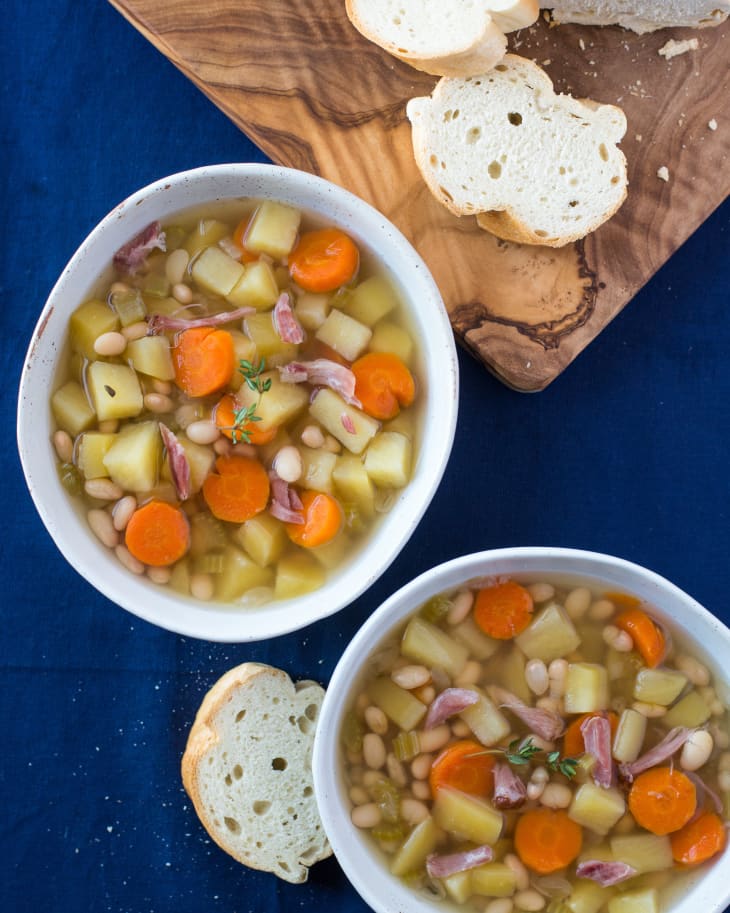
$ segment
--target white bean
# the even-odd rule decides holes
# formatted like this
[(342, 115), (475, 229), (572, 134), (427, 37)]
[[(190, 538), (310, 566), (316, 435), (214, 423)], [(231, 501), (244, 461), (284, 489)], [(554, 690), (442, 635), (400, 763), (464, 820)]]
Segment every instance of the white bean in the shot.
[(170, 253), (166, 260), (165, 267), (165, 273), (168, 280), (172, 285), (176, 285), (182, 282), (189, 263), (189, 256), (187, 252), (184, 248), (180, 248)]
[(228, 438), (221, 436), (213, 443), (213, 451), (220, 456), (231, 456), (234, 451), (234, 445)]
[(154, 392), (166, 395), (170, 395), (173, 391), (173, 386), (171, 382), (157, 378), (153, 378), (151, 382), (152, 389)]
[(84, 487), (86, 494), (90, 497), (98, 500), (115, 501), (119, 500), (124, 494), (123, 489), (109, 478), (99, 478), (97, 479), (90, 479), (86, 481)]
[(171, 398), (163, 394), (155, 393), (149, 393), (144, 396), (143, 402), (146, 409), (155, 414), (162, 414), (172, 412), (174, 406)]
[(710, 729), (717, 747), (723, 749), (730, 747), (730, 734), (719, 726), (713, 724)]
[(135, 497), (131, 495), (127, 495), (119, 500), (114, 506), (112, 512), (112, 519), (114, 528), (120, 532), (125, 530), (137, 506), (137, 502)]
[(546, 768), (542, 766), (537, 766), (532, 772), (531, 777), (531, 781), (536, 782), (547, 783), (549, 779), (549, 774)]
[(536, 700), (536, 707), (556, 713), (562, 713), (562, 703), (560, 698), (558, 698), (547, 696), (542, 696)]
[(99, 355), (103, 357), (108, 357), (120, 355), (125, 349), (128, 341), (122, 333), (113, 331), (104, 333), (97, 337), (94, 342), (94, 351)]
[(539, 659), (532, 659), (525, 665), (525, 679), (528, 686), (533, 693), (537, 695), (543, 695), (547, 690), (549, 686), (549, 679), (547, 667), (543, 661)]
[(364, 712), (365, 721), (372, 732), (383, 735), (387, 732), (388, 726), (388, 719), (384, 712), (379, 708), (373, 705), (369, 705)]
[(351, 820), (354, 825), (359, 828), (371, 828), (376, 826), (381, 820), (381, 812), (377, 805), (373, 803), (367, 803), (354, 808), (351, 813)]
[(107, 433), (111, 434), (117, 432), (119, 425), (119, 421), (116, 419), (109, 419), (98, 423), (97, 430), (102, 433)]
[(534, 889), (518, 891), (514, 896), (513, 900), (516, 907), (520, 910), (527, 911), (527, 913), (536, 913), (544, 908), (546, 901), (544, 896)]
[(128, 341), (139, 339), (147, 335), (148, 327), (146, 321), (139, 321), (122, 328), (121, 333), (125, 338)]
[(369, 789), (383, 781), (384, 777), (381, 771), (372, 769), (368, 769), (364, 771), (362, 783), (365, 787)]
[(454, 735), (457, 738), (463, 739), (469, 736), (471, 732), (470, 727), (462, 720), (456, 719), (451, 721), (451, 728)]
[(428, 779), (433, 758), (432, 754), (418, 754), (413, 760), (411, 764), (411, 773), (416, 780), (424, 780)]
[(90, 509), (87, 514), (87, 520), (90, 527), (96, 536), (102, 544), (109, 548), (113, 548), (119, 543), (119, 534), (113, 525), (111, 516), (105, 510), (99, 509)]
[(73, 459), (73, 451), (74, 447), (72, 438), (66, 431), (58, 430), (53, 435), (52, 441), (58, 457), (62, 462), (71, 463)]
[(500, 898), (491, 900), (487, 903), (484, 909), (484, 913), (512, 913), (514, 906), (511, 898)]
[(451, 737), (451, 730), (449, 726), (445, 724), (429, 730), (418, 731), (419, 745), (422, 752), (434, 752), (446, 745)]
[(193, 597), (202, 601), (208, 601), (213, 598), (214, 590), (214, 581), (212, 575), (205, 573), (197, 573), (190, 576), (190, 593)]
[(318, 449), (324, 446), (325, 436), (319, 427), (314, 425), (308, 425), (301, 431), (301, 440), (304, 445), (312, 449)]
[(705, 764), (709, 758), (714, 747), (714, 741), (712, 736), (707, 730), (698, 730), (690, 735), (688, 739), (683, 746), (680, 758), (680, 765), (683, 769), (691, 771), (697, 770)]
[(153, 567), (151, 566), (147, 568), (147, 577), (154, 583), (160, 585), (164, 585), (168, 583), (172, 575), (172, 570), (168, 567)]
[(527, 589), (535, 603), (541, 603), (553, 598), (555, 594), (555, 589), (553, 585), (545, 582), (537, 582), (528, 586)]
[(171, 290), (174, 298), (183, 305), (191, 304), (193, 297), (192, 290), (184, 283), (180, 282), (173, 285)]
[(481, 664), (475, 660), (469, 660), (459, 675), (454, 678), (454, 685), (458, 687), (463, 687), (476, 684), (480, 680), (483, 671)]
[(362, 753), (351, 749), (346, 750), (346, 755), (348, 763), (356, 766), (361, 764), (363, 759), (362, 757)]
[(391, 779), (398, 787), (406, 787), (408, 779), (402, 762), (392, 753), (388, 753), (386, 759), (386, 768)]
[(541, 804), (552, 809), (568, 808), (572, 800), (572, 790), (565, 784), (555, 782), (551, 782), (546, 785), (541, 797)]
[(539, 800), (545, 788), (545, 784), (542, 782), (536, 782), (530, 781), (527, 785), (526, 790), (527, 798), (533, 801)]
[(414, 797), (426, 801), (430, 800), (432, 798), (429, 784), (427, 780), (418, 780), (412, 783), (411, 789)]
[(693, 657), (688, 655), (681, 655), (676, 658), (677, 668), (683, 673), (692, 684), (699, 687), (705, 687), (709, 685), (710, 681), (710, 674), (708, 668)]
[(424, 703), (429, 704), (436, 698), (436, 689), (431, 685), (429, 684), (413, 690), (416, 697)]
[(526, 890), (529, 886), (529, 875), (524, 865), (515, 854), (509, 853), (505, 855), (503, 862), (515, 873), (515, 883), (518, 891)]
[(592, 597), (590, 590), (586, 587), (578, 587), (570, 592), (567, 596), (564, 603), (565, 609), (570, 618), (575, 620), (583, 617), (589, 609)]
[(608, 646), (619, 652), (630, 652), (634, 646), (632, 637), (628, 632), (621, 630), (614, 625), (609, 625), (604, 626), (602, 633), (602, 639)]
[(591, 606), (588, 611), (588, 615), (590, 619), (598, 621), (603, 621), (613, 616), (615, 609), (614, 603), (607, 599), (597, 599)]
[(548, 665), (549, 687), (549, 691), (550, 697), (557, 698), (561, 698), (564, 693), (568, 667), (568, 662), (564, 659), (555, 659)]
[(725, 705), (717, 698), (710, 704), (710, 710), (713, 716), (718, 717), (724, 716), (726, 709)]
[(274, 457), (272, 467), (280, 478), (289, 483), (293, 483), (299, 480), (303, 471), (303, 466), (302, 457), (298, 449), (292, 445), (286, 445), (279, 450)]
[(145, 570), (145, 566), (138, 559), (134, 557), (124, 545), (120, 544), (115, 547), (115, 554), (122, 565), (131, 572), (137, 575), (142, 575)]
[(349, 789), (349, 798), (354, 805), (366, 805), (369, 801), (369, 796), (366, 790), (362, 786), (354, 785)]
[(421, 800), (406, 797), (401, 800), (400, 810), (403, 818), (407, 824), (414, 826), (420, 823), (429, 816), (429, 809)]
[(356, 702), (356, 709), (364, 714), (365, 709), (370, 705), (370, 699), (367, 693), (363, 692), (358, 695)]
[(422, 665), (408, 665), (395, 670), (391, 673), (391, 677), (394, 682), (402, 688), (409, 691), (427, 684), (431, 678), (431, 674), (429, 669)]
[(386, 764), (386, 749), (383, 740), (377, 733), (369, 732), (363, 738), (363, 755), (365, 763), (371, 770), (379, 770)]
[(214, 443), (220, 436), (220, 432), (214, 422), (205, 420), (198, 420), (189, 424), (185, 430), (185, 432), (190, 441), (197, 444), (206, 445)]
[(467, 617), (472, 607), (474, 600), (474, 594), (469, 590), (462, 590), (454, 596), (449, 610), (446, 617), (449, 625), (456, 625), (460, 623)]

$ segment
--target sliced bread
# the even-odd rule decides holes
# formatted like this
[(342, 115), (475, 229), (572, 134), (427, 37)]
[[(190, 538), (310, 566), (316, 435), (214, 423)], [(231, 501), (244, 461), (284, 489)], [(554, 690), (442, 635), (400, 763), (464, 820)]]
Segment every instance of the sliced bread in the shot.
[(668, 27), (701, 27), (721, 24), (730, 14), (730, 0), (541, 0), (541, 7), (551, 9), (554, 20), (561, 23), (575, 23), (589, 25), (619, 25), (639, 33), (645, 33)]
[(418, 69), (434, 75), (466, 76), (485, 72), (501, 60), (507, 48), (505, 32), (531, 25), (539, 14), (539, 0), (445, 0), (435, 3), (430, 0), (346, 0), (347, 14), (354, 26), (367, 38), (401, 60)]
[(532, 61), (509, 54), (495, 69), (481, 76), (462, 79), (441, 78), (431, 97), (413, 98), (407, 106), (416, 161), (428, 186), (437, 199), (457, 215), (478, 214), (479, 225), (506, 240), (557, 247), (578, 239), (597, 228), (619, 208), (627, 193), (626, 159), (616, 146), (626, 131), (626, 120), (621, 108), (555, 94), (550, 78)]
[(227, 672), (205, 696), (190, 732), (182, 763), (183, 784), (205, 829), (220, 847), (246, 866), (271, 872), (291, 883), (307, 881), (308, 867), (332, 853), (323, 829), (314, 796), (311, 763), (313, 737), (324, 690), (315, 682), (305, 681), (294, 684), (285, 672), (259, 663), (246, 663)]

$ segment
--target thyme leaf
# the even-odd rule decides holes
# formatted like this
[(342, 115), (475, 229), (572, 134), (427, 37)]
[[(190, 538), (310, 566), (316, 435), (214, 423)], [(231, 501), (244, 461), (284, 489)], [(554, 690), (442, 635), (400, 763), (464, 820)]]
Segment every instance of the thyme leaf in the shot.
[[(524, 741), (519, 738), (513, 740), (506, 749), (502, 748), (487, 749), (469, 755), (466, 757), (475, 757), (490, 754), (503, 754), (507, 762), (515, 766), (529, 765), (535, 756), (544, 753), (542, 749), (534, 743), (531, 736)], [(546, 753), (546, 764), (551, 771), (560, 773), (570, 780), (577, 774), (578, 759), (566, 757), (561, 757), (559, 750)]]
[(271, 389), (272, 381), (270, 377), (264, 380), (261, 376), (265, 369), (265, 359), (262, 357), (257, 365), (246, 359), (241, 359), (239, 363), (239, 372), (243, 377), (247, 387), (258, 394), (258, 400), (251, 405), (235, 410), (233, 414), (234, 420), (232, 427), (223, 429), (231, 432), (231, 439), (234, 445), (238, 443), (250, 443), (252, 430), (248, 426), (254, 422), (261, 422), (261, 417), (256, 413), (263, 394)]

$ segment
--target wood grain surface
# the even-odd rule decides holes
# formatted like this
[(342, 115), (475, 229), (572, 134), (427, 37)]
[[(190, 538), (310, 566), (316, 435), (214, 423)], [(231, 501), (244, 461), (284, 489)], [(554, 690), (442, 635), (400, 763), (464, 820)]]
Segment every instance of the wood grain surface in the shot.
[[(582, 242), (557, 250), (502, 243), (477, 227), (474, 217), (454, 218), (427, 192), (414, 163), (404, 105), (410, 97), (430, 93), (437, 79), (409, 68), (360, 36), (347, 20), (341, 0), (111, 0), (114, 6), (208, 96), (275, 162), (316, 173), (354, 191), (388, 216), (412, 242), (428, 264), (442, 292), (458, 340), (508, 386), (525, 391), (543, 390), (588, 344), (730, 192), (730, 24), (698, 31), (668, 30), (642, 37), (618, 28), (550, 27), (542, 19), (532, 28), (509, 36), (510, 50), (541, 62), (559, 91), (623, 106), (630, 126), (621, 146), (629, 162), (629, 198), (615, 217)], [(668, 39), (699, 38), (699, 49), (667, 61), (657, 53)], [(656, 177), (662, 165), (670, 170), (668, 183)]]

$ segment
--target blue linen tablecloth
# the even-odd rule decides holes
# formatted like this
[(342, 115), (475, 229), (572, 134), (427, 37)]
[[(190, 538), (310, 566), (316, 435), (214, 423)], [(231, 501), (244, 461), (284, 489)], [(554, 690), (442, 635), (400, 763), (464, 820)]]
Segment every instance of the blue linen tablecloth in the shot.
[(190, 724), (203, 694), (224, 670), (247, 659), (270, 662), (298, 677), (327, 682), (344, 646), (365, 618), (389, 594), (424, 569), (462, 553), (505, 545), (549, 544), (596, 549), (631, 559), (663, 574), (728, 622), (730, 519), (730, 358), (729, 205), (716, 212), (610, 326), (547, 391), (530, 397), (509, 391), (462, 353), (460, 419), (450, 466), (426, 517), (394, 565), (370, 592), (330, 620), (272, 642), (240, 647), (198, 642), (166, 633), (132, 617), (100, 596), (66, 564), (45, 532), (25, 488), (13, 440), (16, 392), (23, 354), (40, 310), (58, 274), (88, 231), (122, 198), (155, 178), (205, 163), (266, 159), (233, 125), (106, 3), (10, 2), (3, 30), (3, 185), (4, 212), (0, 354), (2, 418), (9, 435), (0, 455), (5, 523), (0, 545), (2, 574), (0, 823), (1, 911), (124, 911), (130, 913), (221, 911), (235, 913), (306, 909), (352, 913), (367, 909), (332, 859), (315, 867), (306, 886), (292, 886), (240, 866), (209, 841), (180, 785), (179, 762)]

